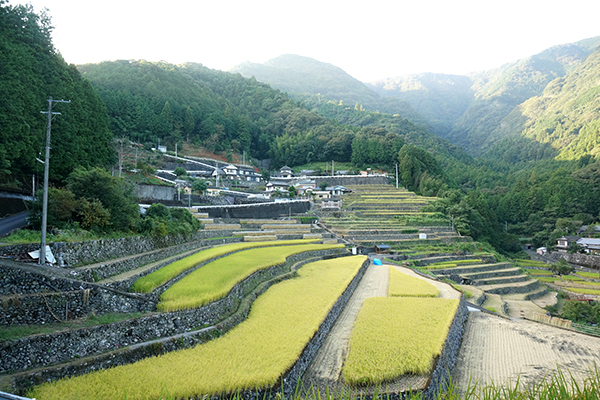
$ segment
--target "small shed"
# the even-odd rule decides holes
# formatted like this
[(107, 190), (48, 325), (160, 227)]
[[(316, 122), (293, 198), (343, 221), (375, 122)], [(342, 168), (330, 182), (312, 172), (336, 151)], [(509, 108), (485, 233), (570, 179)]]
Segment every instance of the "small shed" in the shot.
[(376, 254), (389, 254), (391, 250), (391, 246), (385, 244), (375, 245), (375, 250)]

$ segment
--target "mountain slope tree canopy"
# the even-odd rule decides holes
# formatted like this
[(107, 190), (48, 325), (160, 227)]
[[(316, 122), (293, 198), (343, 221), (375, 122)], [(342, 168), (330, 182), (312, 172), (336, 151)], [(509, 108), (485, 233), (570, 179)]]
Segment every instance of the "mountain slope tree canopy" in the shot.
[(35, 161), (44, 152), (46, 128), (46, 115), (40, 113), (48, 108), (48, 98), (71, 100), (71, 104), (55, 104), (54, 110), (63, 114), (54, 118), (52, 124), (51, 160), (50, 169), (51, 179), (55, 181), (64, 179), (75, 168), (80, 165), (87, 166), (106, 165), (115, 158), (111, 144), (112, 134), (109, 129), (106, 109), (99, 96), (73, 65), (67, 65), (53, 45), (51, 39), (52, 25), (47, 13), (35, 14), (31, 5), (8, 5), (6, 1), (0, 0), (0, 63), (2, 70), (0, 77), (0, 98), (2, 102), (0, 109), (0, 178), (4, 181), (19, 181), (26, 176), (41, 171), (40, 164)]

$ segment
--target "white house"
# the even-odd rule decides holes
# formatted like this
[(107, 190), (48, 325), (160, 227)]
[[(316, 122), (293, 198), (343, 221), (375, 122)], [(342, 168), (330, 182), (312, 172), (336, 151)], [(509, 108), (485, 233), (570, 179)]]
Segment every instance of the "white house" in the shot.
[(280, 169), (280, 177), (283, 178), (292, 178), (294, 175), (293, 171), (290, 167), (286, 166), (285, 166)]
[(321, 199), (328, 199), (331, 197), (331, 193), (330, 192), (326, 190), (324, 191), (318, 190), (314, 190), (313, 192), (312, 190), (312, 195), (316, 197), (314, 198)]
[(327, 191), (333, 196), (340, 196), (347, 192), (348, 190), (343, 186), (337, 185), (339, 186), (330, 186), (325, 189)]
[(302, 180), (292, 184), (296, 188), (299, 195), (303, 195), (307, 193), (308, 192), (312, 192), (316, 188), (316, 184), (314, 180)]
[(238, 172), (238, 168), (235, 166), (231, 164), (223, 168), (223, 170), (225, 174), (226, 177), (232, 179), (237, 179)]
[(266, 192), (274, 192), (278, 190), (282, 192), (287, 192), (288, 190), (289, 185), (287, 182), (279, 181), (271, 181), (266, 184)]

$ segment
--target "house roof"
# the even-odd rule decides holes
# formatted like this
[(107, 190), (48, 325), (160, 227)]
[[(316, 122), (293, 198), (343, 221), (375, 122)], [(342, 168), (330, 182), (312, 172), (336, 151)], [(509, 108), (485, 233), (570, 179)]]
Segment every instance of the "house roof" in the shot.
[(582, 238), (578, 240), (577, 239), (577, 243), (580, 245), (585, 246), (593, 246), (595, 247), (600, 246), (600, 239), (588, 238)]
[(379, 245), (374, 246), (379, 249), (391, 249), (391, 245), (381, 244)]
[(289, 171), (287, 170), (292, 171), (292, 169), (288, 166), (287, 165), (282, 167), (281, 167), (280, 171), (285, 171), (283, 170)]
[(566, 235), (557, 239), (557, 240), (571, 242), (575, 242), (579, 240), (580, 238), (580, 236), (574, 235)]
[(269, 181), (271, 182), (267, 183), (267, 186), (286, 186), (286, 187), (290, 185), (286, 182), (282, 181)]

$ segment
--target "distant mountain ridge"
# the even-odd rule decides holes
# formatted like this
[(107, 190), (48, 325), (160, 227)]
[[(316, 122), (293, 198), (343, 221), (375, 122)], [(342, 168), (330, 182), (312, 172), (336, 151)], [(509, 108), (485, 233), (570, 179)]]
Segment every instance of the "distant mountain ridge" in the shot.
[(270, 60), (262, 64), (246, 62), (233, 67), (229, 72), (238, 73), (247, 78), (254, 76), (256, 80), (267, 84), (276, 89), (286, 92), (293, 97), (304, 94), (313, 95), (321, 95), (330, 100), (339, 101), (351, 106), (359, 105), (370, 111), (377, 111), (392, 114), (398, 114), (417, 124), (426, 125), (427, 121), (406, 101), (400, 99), (381, 96), (369, 88), (365, 84), (354, 78), (338, 67), (307, 57), (290, 54), (285, 54)]
[[(519, 110), (519, 106), (530, 99), (541, 95), (549, 84), (556, 79), (568, 76), (578, 68), (600, 43), (600, 36), (573, 43), (558, 45), (526, 58), (505, 64), (495, 69), (473, 73), (466, 76), (458, 75), (427, 73), (402, 76), (366, 83), (359, 82), (338, 67), (309, 58), (290, 54), (279, 56), (263, 64), (243, 63), (231, 70), (247, 77), (253, 76), (258, 80), (286, 92), (295, 99), (305, 101), (316, 109), (314, 101), (307, 100), (308, 96), (320, 96), (333, 101), (341, 101), (347, 108), (354, 106), (358, 109), (399, 115), (420, 125), (460, 146), (472, 155), (477, 156), (491, 151), (505, 139), (520, 136), (525, 124), (532, 125), (531, 115), (523, 115)], [(556, 153), (545, 151), (546, 156)]]
[(479, 155), (487, 151), (504, 138), (520, 134), (512, 128), (514, 124), (514, 116), (506, 119), (518, 105), (532, 97), (542, 94), (547, 85), (555, 79), (569, 74), (591, 54), (595, 47), (600, 44), (600, 36), (573, 43), (554, 46), (530, 57), (506, 64), (496, 69), (461, 76), (438, 74), (424, 74), (405, 76), (373, 82), (366, 84), (383, 96), (395, 96), (408, 101), (421, 114), (426, 117), (439, 135), (464, 148), (472, 155)]

